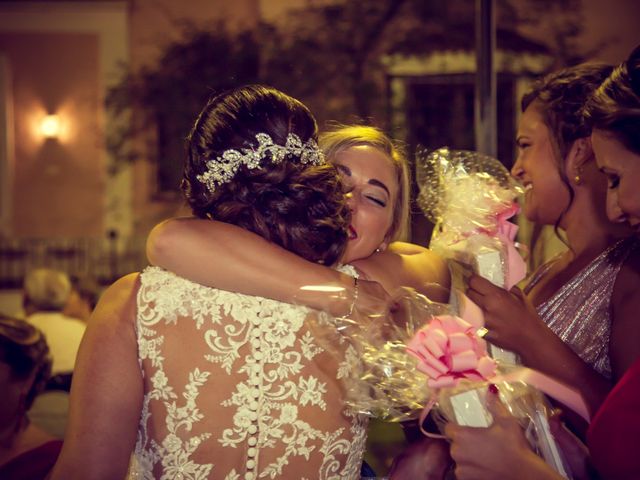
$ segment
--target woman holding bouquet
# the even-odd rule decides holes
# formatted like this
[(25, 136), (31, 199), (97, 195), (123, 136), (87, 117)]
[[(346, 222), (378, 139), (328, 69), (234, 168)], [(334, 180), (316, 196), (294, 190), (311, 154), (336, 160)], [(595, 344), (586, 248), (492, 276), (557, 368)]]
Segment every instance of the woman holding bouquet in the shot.
[[(633, 51), (627, 61), (617, 67), (585, 105), (586, 122), (592, 129), (591, 140), (598, 167), (609, 178), (606, 204), (608, 217), (611, 221), (631, 226), (637, 238), (640, 221), (640, 99), (640, 46)], [(628, 480), (640, 478), (640, 458), (637, 454), (637, 434), (640, 428), (640, 355), (630, 353), (628, 363), (620, 365), (617, 373), (620, 379), (593, 417), (587, 436), (588, 444), (593, 464), (602, 478)], [(555, 473), (538, 462), (528, 467), (531, 457), (516, 422), (511, 418), (504, 417), (487, 431), (450, 425), (446, 430), (453, 442), (452, 455), (458, 463), (457, 476), (460, 480), (475, 478), (494, 478), (505, 464), (518, 465), (518, 478), (556, 479)], [(637, 309), (636, 314), (630, 316), (625, 330), (627, 338), (619, 340), (622, 344), (631, 343), (639, 344)], [(627, 267), (637, 274), (640, 266), (633, 256)], [(570, 447), (574, 457), (579, 457), (579, 445), (574, 442)]]
[(640, 278), (636, 266), (640, 261), (640, 244), (626, 225), (608, 222), (604, 201), (607, 188), (606, 179), (598, 170), (592, 149), (591, 130), (582, 115), (580, 107), (610, 73), (611, 67), (585, 64), (556, 72), (538, 81), (522, 99), (522, 114), (517, 139), (519, 154), (511, 173), (527, 187), (523, 214), (534, 222), (553, 225), (566, 233), (568, 250), (539, 268), (533, 275), (523, 293), (517, 288), (506, 291), (477, 276), (471, 279), (468, 296), (484, 310), (488, 333), (485, 338), (498, 346), (517, 352), (525, 365), (555, 377), (581, 391), (591, 411), (595, 412), (611, 388), (640, 352), (640, 324), (634, 320), (640, 307), (640, 291), (636, 287)]
[[(524, 213), (529, 220), (555, 226), (565, 231), (569, 248), (567, 252), (544, 265), (535, 273), (523, 293), (517, 288), (507, 291), (478, 276), (471, 277), (467, 296), (483, 309), (488, 333), (484, 338), (501, 347), (518, 353), (525, 365), (554, 377), (582, 392), (591, 412), (595, 412), (613, 385), (640, 350), (640, 342), (635, 341), (634, 333), (640, 324), (634, 322), (634, 314), (640, 307), (640, 292), (635, 289), (639, 277), (633, 266), (639, 259), (638, 241), (630, 236), (629, 228), (608, 221), (605, 207), (606, 179), (598, 170), (591, 146), (590, 129), (580, 110), (590, 96), (612, 71), (612, 67), (601, 65), (581, 65), (559, 71), (537, 81), (522, 99), (522, 110), (517, 139), (519, 154), (511, 173), (526, 186)], [(404, 454), (402, 466), (407, 470), (423, 462), (425, 457), (418, 443)], [(569, 418), (573, 426), (584, 433), (584, 423), (579, 419)], [(425, 439), (421, 444), (430, 445), (430, 439)]]

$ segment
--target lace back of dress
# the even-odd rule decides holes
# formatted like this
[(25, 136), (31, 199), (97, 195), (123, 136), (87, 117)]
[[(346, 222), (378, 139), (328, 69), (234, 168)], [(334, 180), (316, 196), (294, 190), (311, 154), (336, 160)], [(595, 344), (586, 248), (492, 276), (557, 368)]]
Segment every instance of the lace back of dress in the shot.
[(140, 362), (145, 378), (145, 396), (135, 455), (142, 478), (357, 478), (364, 445), (366, 420), (344, 412), (338, 373), (342, 366), (334, 351), (330, 354), (319, 345), (309, 325), (318, 325), (311, 310), (278, 302), (203, 287), (156, 268), (144, 271), (138, 298), (138, 337)]

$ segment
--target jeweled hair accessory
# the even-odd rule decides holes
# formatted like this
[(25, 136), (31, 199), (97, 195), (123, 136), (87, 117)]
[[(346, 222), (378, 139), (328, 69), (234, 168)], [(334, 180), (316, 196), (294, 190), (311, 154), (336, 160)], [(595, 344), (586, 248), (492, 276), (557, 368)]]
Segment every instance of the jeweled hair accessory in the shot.
[(202, 182), (212, 194), (219, 186), (229, 182), (233, 179), (241, 165), (245, 165), (248, 169), (255, 169), (261, 167), (261, 161), (270, 154), (271, 163), (280, 164), (289, 155), (297, 156), (301, 164), (321, 165), (325, 163), (324, 157), (315, 140), (311, 139), (303, 143), (299, 136), (289, 132), (285, 146), (275, 144), (270, 136), (264, 133), (259, 133), (255, 135), (258, 142), (258, 147), (245, 148), (240, 151), (233, 149), (225, 150), (221, 156), (206, 162), (206, 171), (195, 178)]

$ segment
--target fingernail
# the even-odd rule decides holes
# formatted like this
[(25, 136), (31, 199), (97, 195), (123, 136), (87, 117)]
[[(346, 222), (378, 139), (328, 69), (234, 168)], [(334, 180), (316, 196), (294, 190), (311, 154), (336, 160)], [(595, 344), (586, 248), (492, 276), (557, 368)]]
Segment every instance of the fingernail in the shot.
[(491, 382), (488, 386), (488, 390), (491, 394), (498, 395), (499, 393), (499, 391), (498, 386), (492, 383)]

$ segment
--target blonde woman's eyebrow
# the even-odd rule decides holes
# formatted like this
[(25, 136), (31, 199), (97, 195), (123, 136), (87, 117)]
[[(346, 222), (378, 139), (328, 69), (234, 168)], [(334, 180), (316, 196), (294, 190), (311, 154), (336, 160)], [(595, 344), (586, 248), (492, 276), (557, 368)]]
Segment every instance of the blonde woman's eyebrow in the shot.
[(371, 179), (367, 182), (371, 185), (379, 187), (386, 191), (387, 195), (391, 196), (390, 195), (390, 192), (387, 186), (382, 182), (376, 179)]

